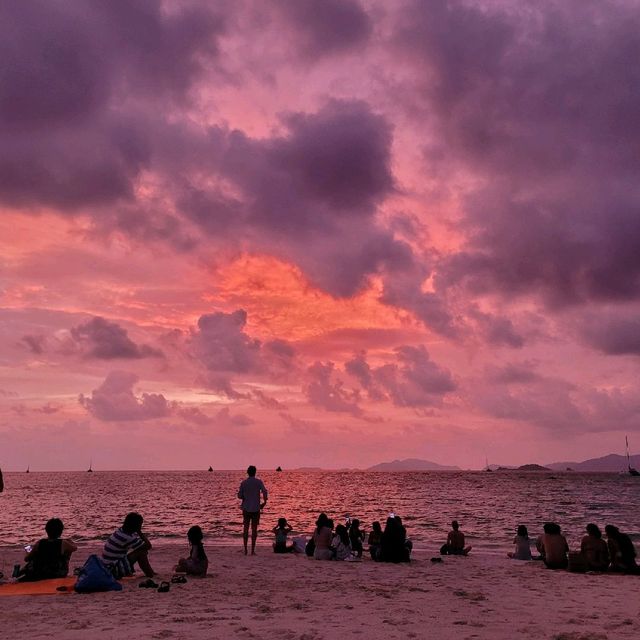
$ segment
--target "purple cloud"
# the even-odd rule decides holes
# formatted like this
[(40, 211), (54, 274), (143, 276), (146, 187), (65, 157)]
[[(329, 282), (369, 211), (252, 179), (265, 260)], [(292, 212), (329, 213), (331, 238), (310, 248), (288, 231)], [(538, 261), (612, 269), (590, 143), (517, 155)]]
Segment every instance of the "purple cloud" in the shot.
[(521, 7), (452, 1), (422, 2), (415, 0), (399, 15), (395, 50), (419, 74), (423, 103), (434, 117), (438, 152), (428, 160), (441, 166), (443, 172), (473, 175), (478, 186), (469, 189), (462, 203), (461, 231), (467, 236), (466, 245), (440, 262), (435, 283), (439, 292), (461, 283), (473, 294), (499, 293), (508, 297), (535, 294), (551, 307), (581, 304), (593, 300), (623, 301), (637, 299), (640, 292), (640, 225), (637, 188), (640, 170), (635, 159), (635, 142), (640, 136), (640, 67), (627, 62), (640, 56), (637, 34), (640, 18), (632, 2), (538, 2), (524, 18)]
[(46, 340), (45, 336), (41, 335), (25, 335), (21, 338), (21, 342), (28, 348), (30, 352), (36, 355), (40, 355), (44, 353), (45, 342)]
[(98, 316), (69, 330), (72, 338), (86, 357), (108, 360), (113, 359), (137, 359), (149, 357), (163, 357), (163, 352), (147, 345), (139, 345), (133, 342), (128, 336), (128, 332), (117, 324)]
[(114, 371), (109, 373), (101, 385), (92, 391), (91, 396), (79, 395), (79, 402), (88, 412), (96, 418), (103, 421), (140, 421), (161, 418), (170, 415), (171, 409), (170, 405), (162, 394), (152, 394), (144, 393), (139, 397), (134, 394), (133, 388), (138, 379), (135, 374), (121, 371)]
[(312, 405), (331, 412), (346, 413), (356, 416), (362, 416), (363, 412), (358, 405), (359, 398), (357, 392), (346, 390), (340, 380), (334, 381), (333, 377), (335, 365), (331, 362), (326, 363), (316, 362), (308, 369), (309, 380), (305, 389), (306, 397)]
[(581, 329), (581, 336), (588, 345), (608, 355), (640, 355), (640, 314), (633, 312), (621, 313), (607, 313), (589, 316), (583, 321)]
[(208, 371), (217, 372), (245, 373), (256, 370), (260, 363), (260, 341), (250, 338), (244, 331), (247, 315), (244, 310), (240, 309), (231, 313), (218, 312), (201, 316), (198, 321), (198, 329), (193, 337), (192, 347), (197, 357), (205, 366)]
[(285, 0), (277, 0), (277, 4), (290, 25), (294, 27), (300, 49), (309, 57), (317, 58), (335, 53), (340, 53), (354, 49), (366, 43), (372, 32), (372, 21), (358, 0), (298, 0), (292, 3)]
[(224, 21), (206, 5), (193, 4), (166, 12), (159, 0), (126, 2), (119, 1), (94, 3), (27, 0), (19, 3), (4, 3), (0, 9), (0, 55), (3, 61), (0, 76), (0, 143), (4, 151), (0, 165), (0, 200), (14, 206), (52, 206), (64, 213), (73, 212), (84, 205), (102, 205), (133, 198), (133, 184), (143, 167), (149, 165), (151, 138), (147, 119), (139, 113), (142, 103), (184, 103), (191, 87), (207, 60), (217, 58), (219, 37), (224, 29)]

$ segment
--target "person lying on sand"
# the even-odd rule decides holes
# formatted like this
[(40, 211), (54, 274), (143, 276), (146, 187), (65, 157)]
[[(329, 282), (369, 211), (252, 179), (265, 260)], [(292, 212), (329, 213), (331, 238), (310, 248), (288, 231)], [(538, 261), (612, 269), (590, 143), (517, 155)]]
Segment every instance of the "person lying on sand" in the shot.
[(48, 521), (45, 526), (47, 537), (40, 540), (29, 550), (25, 557), (26, 565), (17, 575), (20, 581), (37, 581), (47, 579), (66, 577), (68, 573), (71, 554), (77, 550), (77, 546), (70, 540), (61, 538), (64, 527), (63, 522), (56, 517)]
[(106, 540), (103, 551), (102, 558), (105, 564), (118, 566), (118, 572), (124, 575), (131, 575), (133, 567), (136, 561), (146, 576), (150, 578), (154, 577), (155, 573), (149, 562), (148, 553), (152, 546), (147, 536), (142, 532), (143, 518), (139, 513), (131, 512), (125, 518), (122, 526), (118, 529)]
[(452, 529), (448, 535), (446, 544), (441, 549), (441, 555), (466, 555), (471, 551), (472, 547), (470, 546), (465, 546), (465, 536), (459, 529), (459, 523), (455, 520), (451, 522)]

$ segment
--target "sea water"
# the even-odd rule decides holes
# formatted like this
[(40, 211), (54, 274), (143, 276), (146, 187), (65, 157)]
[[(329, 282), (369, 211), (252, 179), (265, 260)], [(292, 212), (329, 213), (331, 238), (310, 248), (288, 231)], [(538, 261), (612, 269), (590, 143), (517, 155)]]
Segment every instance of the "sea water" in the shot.
[[(481, 472), (380, 472), (286, 471), (258, 473), (269, 490), (269, 500), (261, 518), (262, 543), (271, 542), (270, 532), (279, 517), (286, 517), (297, 534), (310, 534), (319, 511), (325, 511), (337, 524), (357, 517), (367, 532), (375, 519), (383, 524), (390, 512), (401, 516), (415, 547), (436, 551), (446, 538), (452, 519), (457, 519), (475, 552), (504, 554), (509, 549), (518, 524), (526, 524), (531, 538), (538, 535), (545, 520), (559, 522), (572, 547), (579, 543), (587, 523), (595, 522), (602, 528), (611, 522), (640, 542), (640, 478), (609, 473)], [(120, 525), (126, 512), (139, 511), (145, 518), (144, 530), (157, 542), (184, 542), (188, 528), (197, 523), (204, 529), (207, 545), (238, 543), (242, 527), (237, 490), (246, 473), (237, 471), (131, 471), (57, 472), (5, 473), (5, 491), (0, 496), (0, 546), (26, 545), (44, 536), (44, 524), (51, 516), (64, 520), (66, 535), (78, 541), (101, 541)]]

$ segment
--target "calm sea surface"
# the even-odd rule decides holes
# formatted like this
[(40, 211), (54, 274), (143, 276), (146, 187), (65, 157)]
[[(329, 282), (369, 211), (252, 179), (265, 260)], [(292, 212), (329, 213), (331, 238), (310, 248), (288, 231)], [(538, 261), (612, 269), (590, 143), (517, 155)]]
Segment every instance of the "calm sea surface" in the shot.
[[(612, 522), (640, 542), (640, 479), (624, 475), (608, 474), (496, 472), (286, 472), (259, 472), (269, 491), (269, 501), (261, 522), (261, 530), (274, 527), (279, 516), (286, 516), (296, 533), (309, 534), (319, 511), (325, 511), (339, 523), (348, 515), (359, 518), (368, 531), (373, 520), (384, 521), (390, 511), (401, 516), (416, 547), (436, 550), (445, 539), (451, 519), (458, 518), (470, 544), (483, 553), (503, 553), (510, 548), (516, 525), (527, 524), (531, 538), (539, 533), (543, 521), (557, 520), (572, 545), (579, 541), (588, 521), (602, 526)], [(81, 472), (59, 472), (5, 473), (5, 491), (0, 496), (0, 546), (31, 543), (44, 535), (43, 524), (51, 517), (61, 517), (66, 525), (65, 534), (79, 541), (99, 541), (120, 525), (124, 514), (135, 509), (144, 515), (146, 532), (154, 539), (184, 543), (187, 529), (194, 524), (202, 525), (208, 545), (237, 541), (241, 532), (241, 513), (236, 494), (244, 472)], [(266, 534), (261, 542), (271, 542)]]

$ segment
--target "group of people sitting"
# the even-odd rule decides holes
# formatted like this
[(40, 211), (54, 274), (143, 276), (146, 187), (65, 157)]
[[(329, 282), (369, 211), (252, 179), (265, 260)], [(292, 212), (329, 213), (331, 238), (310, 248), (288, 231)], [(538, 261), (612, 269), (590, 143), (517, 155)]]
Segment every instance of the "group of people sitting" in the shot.
[[(611, 524), (605, 526), (607, 541), (603, 540), (600, 528), (595, 523), (589, 523), (586, 527), (586, 535), (582, 538), (579, 552), (570, 552), (567, 541), (558, 524), (553, 522), (544, 523), (542, 534), (536, 539), (536, 547), (546, 566), (551, 569), (569, 569), (575, 571), (612, 571), (635, 574), (640, 573), (640, 569), (636, 562), (636, 552), (630, 537)], [(532, 560), (531, 545), (526, 525), (520, 525), (514, 539), (515, 551), (508, 554), (510, 558), (521, 560)]]
[[(362, 559), (366, 539), (370, 556), (375, 562), (410, 562), (412, 543), (399, 516), (390, 513), (383, 531), (379, 521), (374, 521), (367, 537), (358, 520), (347, 518), (345, 522), (334, 527), (334, 521), (322, 512), (318, 517), (312, 537), (299, 548), (295, 544), (302, 539), (293, 538), (293, 544), (288, 544), (288, 536), (293, 530), (285, 518), (280, 518), (273, 530), (275, 538), (273, 548), (276, 553), (302, 551), (318, 560), (352, 561)], [(547, 522), (535, 544), (543, 563), (550, 569), (568, 569), (578, 571), (612, 571), (635, 574), (640, 573), (634, 546), (629, 536), (610, 524), (605, 527), (606, 542), (597, 524), (589, 523), (579, 552), (571, 553), (566, 539), (557, 523)], [(156, 576), (148, 558), (152, 545), (143, 529), (143, 517), (137, 512), (128, 513), (122, 525), (104, 543), (102, 559), (116, 577), (131, 575), (137, 563), (147, 578)], [(62, 537), (64, 526), (60, 519), (53, 518), (44, 525), (47, 537), (26, 548), (25, 566), (16, 568), (14, 576), (23, 582), (68, 576), (70, 556), (78, 549), (75, 543)], [(203, 544), (203, 532), (200, 526), (193, 526), (186, 532), (190, 549), (189, 556), (179, 559), (174, 569), (177, 574), (204, 576), (208, 569), (208, 560)], [(467, 555), (472, 548), (465, 545), (465, 539), (458, 522), (454, 520), (446, 542), (439, 552), (444, 555)], [(515, 551), (508, 554), (510, 558), (518, 560), (532, 560), (531, 545), (526, 525), (519, 525), (514, 539)]]
[(407, 537), (407, 533), (400, 517), (393, 514), (388, 515), (384, 531), (379, 521), (373, 522), (371, 530), (367, 536), (364, 530), (360, 528), (360, 520), (347, 518), (344, 524), (335, 525), (334, 520), (328, 517), (326, 513), (321, 513), (316, 522), (316, 526), (311, 538), (307, 541), (301, 538), (293, 538), (293, 544), (288, 545), (288, 535), (293, 530), (285, 518), (280, 518), (277, 525), (273, 530), (275, 537), (273, 547), (274, 553), (286, 553), (294, 551), (304, 551), (307, 555), (319, 560), (358, 561), (362, 558), (366, 538), (370, 555), (374, 561), (387, 562), (409, 562), (413, 543)]
[[(105, 541), (101, 559), (116, 578), (133, 574), (136, 562), (147, 578), (153, 578), (156, 574), (149, 561), (149, 552), (152, 547), (148, 537), (142, 530), (144, 519), (139, 513), (131, 512), (126, 516), (122, 525)], [(26, 548), (25, 565), (16, 567), (12, 576), (20, 581), (35, 581), (68, 576), (70, 556), (77, 550), (77, 546), (71, 540), (62, 538), (64, 526), (60, 519), (54, 518), (46, 522), (45, 529), (47, 537)], [(196, 576), (205, 576), (208, 569), (208, 560), (203, 544), (203, 532), (200, 526), (192, 526), (186, 534), (191, 549), (187, 557), (179, 559), (174, 569), (174, 573)]]

